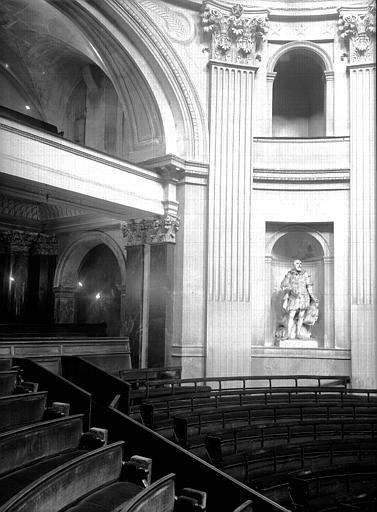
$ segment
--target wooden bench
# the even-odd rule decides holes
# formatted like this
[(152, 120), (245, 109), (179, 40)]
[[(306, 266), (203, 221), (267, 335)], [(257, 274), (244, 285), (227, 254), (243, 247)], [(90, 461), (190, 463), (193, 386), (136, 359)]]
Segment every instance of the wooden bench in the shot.
[(175, 489), (174, 484), (175, 474), (168, 474), (152, 484), (137, 495), (123, 508), (123, 512), (173, 512), (174, 508)]
[(284, 423), (280, 424), (254, 425), (236, 429), (226, 429), (206, 435), (205, 440), (206, 451), (211, 463), (221, 468), (224, 455), (235, 454), (277, 444), (289, 444), (311, 440), (318, 440), (331, 438), (342, 439), (348, 439), (365, 437), (369, 439), (377, 438), (377, 417), (369, 420), (314, 420)]
[[(0, 512), (58, 512), (86, 496), (101, 487), (115, 483), (120, 477), (122, 465), (123, 442), (118, 442), (79, 456), (65, 463), (46, 474), (28, 486), (0, 507)], [(131, 486), (135, 494), (141, 490), (137, 485), (124, 482), (124, 487)], [(119, 489), (116, 494), (119, 495)]]
[(48, 406), (55, 402), (65, 402), (70, 404), (70, 414), (84, 414), (84, 423), (83, 425), (84, 431), (90, 427), (90, 416), (92, 404), (92, 399), (91, 394), (84, 390), (65, 378), (54, 373), (32, 360), (21, 358), (14, 358), (13, 363), (19, 366), (22, 370), (23, 378), (28, 381), (37, 382), (39, 391), (48, 391)]
[(145, 386), (146, 382), (153, 380), (170, 379), (181, 379), (182, 368), (177, 366), (168, 366), (164, 367), (154, 368), (149, 368), (127, 369), (119, 371), (119, 377), (124, 380), (131, 384), (133, 389), (137, 389), (141, 386)]
[(337, 402), (288, 404), (259, 404), (237, 407), (230, 407), (214, 410), (177, 415), (173, 417), (174, 431), (177, 442), (187, 448), (189, 437), (193, 435), (198, 435), (225, 428), (237, 427), (254, 423), (269, 422), (275, 423), (283, 421), (310, 419), (314, 421), (318, 419), (352, 418), (364, 419), (375, 418), (377, 413), (377, 403), (352, 401), (342, 404)]
[(0, 371), (9, 371), (11, 368), (11, 363), (12, 365), (11, 359), (7, 358), (9, 359), (0, 359)]
[(368, 465), (355, 463), (338, 467), (334, 467), (326, 468), (315, 471), (307, 470), (294, 475), (289, 475), (289, 491), (294, 503), (305, 507), (305, 502), (319, 495), (360, 491), (364, 491), (377, 489), (377, 465)]
[(306, 467), (318, 468), (335, 464), (341, 464), (353, 462), (362, 462), (376, 464), (377, 460), (377, 444), (375, 440), (353, 439), (352, 441), (336, 440), (331, 440), (311, 442), (294, 445), (278, 446), (246, 453), (224, 457), (223, 461), (222, 470), (234, 478), (238, 479), (252, 486), (255, 479), (275, 473), (286, 473), (299, 470)]
[(16, 338), (21, 337), (36, 337), (40, 338), (45, 337), (50, 337), (55, 335), (64, 336), (77, 336), (100, 337), (106, 336), (106, 323), (85, 324), (71, 323), (67, 323), (55, 324), (51, 323), (47, 324), (35, 323), (26, 324), (12, 323), (0, 324), (0, 338), (8, 338), (12, 337)]
[(77, 448), (83, 429), (83, 415), (73, 415), (43, 422), (36, 423), (0, 434), (0, 451), (1, 455), (0, 476), (11, 471), (13, 471), (34, 461), (61, 452)]
[(16, 395), (4, 396), (0, 397), (0, 431), (3, 431), (16, 428), (28, 424), (41, 421), (47, 404), (47, 392), (39, 392)]
[(7, 370), (9, 371), (0, 371), (0, 396), (8, 395), (12, 394), (16, 385), (17, 375), (17, 371)]
[[(352, 399), (357, 395), (358, 400), (377, 401), (377, 390), (368, 390), (348, 389), (340, 387), (312, 387), (288, 388), (284, 387), (271, 389), (256, 388), (237, 391), (232, 390), (212, 391), (209, 396), (205, 393), (198, 393), (151, 398), (143, 400), (137, 408), (140, 412), (144, 424), (152, 428), (164, 422), (170, 424), (169, 420), (174, 414), (187, 411), (193, 412), (201, 409), (220, 408), (224, 406), (235, 405), (243, 406), (247, 404), (285, 402), (292, 403), (302, 401), (310, 401), (317, 402), (338, 400), (342, 402)], [(134, 407), (130, 412), (136, 412)]]
[(93, 398), (103, 403), (110, 404), (118, 394), (120, 398), (119, 403), (119, 409), (128, 414), (130, 397), (130, 385), (119, 378), (108, 373), (94, 364), (87, 361), (80, 357), (72, 356), (64, 356), (61, 358), (62, 372), (63, 377), (91, 394)]

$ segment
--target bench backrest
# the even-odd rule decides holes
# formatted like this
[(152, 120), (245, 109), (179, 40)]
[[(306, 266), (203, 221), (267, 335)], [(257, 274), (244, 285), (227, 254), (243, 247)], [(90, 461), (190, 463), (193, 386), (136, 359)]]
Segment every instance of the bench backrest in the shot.
[(83, 415), (78, 415), (74, 416), (69, 416), (31, 425), (0, 434), (0, 450), (1, 456), (0, 475), (4, 474), (26, 465), (37, 459), (53, 455), (71, 449), (77, 449), (82, 431), (82, 425)]
[(174, 482), (175, 476), (174, 474), (169, 474), (155, 482), (149, 486), (127, 503), (122, 510), (122, 512), (173, 512), (174, 508), (175, 490)]
[(99, 488), (118, 480), (121, 471), (123, 448), (123, 442), (118, 442), (90, 452), (76, 458), (60, 466), (37, 480), (12, 498), (0, 508), (0, 512), (58, 512), (77, 500)]
[(17, 375), (17, 371), (13, 371), (9, 370), (7, 371), (0, 371), (0, 395), (7, 395), (12, 394), (16, 384)]
[(47, 392), (38, 392), (36, 393), (29, 393), (25, 394), (0, 397), (0, 430), (7, 430), (31, 423), (37, 422), (41, 421), (47, 402)]

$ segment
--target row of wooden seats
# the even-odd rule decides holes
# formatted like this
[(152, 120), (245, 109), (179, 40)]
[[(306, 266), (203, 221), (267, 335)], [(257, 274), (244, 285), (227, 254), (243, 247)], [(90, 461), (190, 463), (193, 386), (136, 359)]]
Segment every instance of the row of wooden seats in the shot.
[[(0, 508), (1, 512), (28, 510), (48, 511), (61, 510), (62, 505), (67, 512), (83, 512), (98, 510), (98, 505), (108, 507), (114, 493), (121, 500), (126, 497), (119, 490), (123, 482), (115, 481), (113, 472), (112, 483), (101, 489), (96, 488), (96, 479), (104, 471), (101, 465), (107, 460), (105, 448), (109, 450), (111, 460), (118, 457), (112, 447), (119, 441), (123, 451), (123, 441), (127, 438), (126, 448), (130, 444), (124, 428), (119, 439), (114, 436), (110, 439), (111, 445), (104, 448), (97, 458), (94, 452), (72, 455), (71, 450), (63, 449), (61, 456), (68, 457), (64, 463), (56, 453), (59, 436), (71, 438), (70, 431), (67, 425), (89, 424), (98, 403), (108, 404), (113, 392), (122, 392), (128, 388), (125, 383), (108, 375), (100, 382), (95, 368), (90, 386), (94, 393), (84, 390), (65, 378), (53, 374), (36, 363), (16, 358), (13, 363), (22, 366), (24, 378), (37, 381), (41, 391), (0, 397), (0, 436), (3, 442), (0, 449), (7, 454), (8, 466), (4, 466), (5, 476), (12, 482), (11, 474), (18, 471), (12, 461), (11, 452), (18, 448), (17, 464), (22, 464), (22, 471), (26, 471), (25, 464), (47, 464), (49, 471), (42, 474), (28, 468), (34, 476), (26, 489), (16, 492), (17, 496), (8, 500), (4, 509)], [(122, 510), (149, 510), (159, 512), (160, 510), (181, 512), (192, 498), (178, 495), (178, 499), (161, 508), (157, 498), (161, 493), (157, 486), (153, 493), (150, 487), (130, 500), (129, 492)], [(50, 405), (52, 400), (67, 401), (68, 395), (78, 410), (82, 406), (82, 414), (46, 421), (44, 419), (44, 410)], [(223, 509), (252, 512), (251, 499), (244, 499), (242, 506)], [(242, 494), (238, 496), (236, 491), (231, 502), (241, 504)], [(31, 446), (39, 446), (32, 461), (30, 458)], [(166, 471), (155, 474), (158, 479), (166, 475)], [(170, 483), (169, 496), (175, 497)], [(59, 489), (59, 500), (52, 499)], [(182, 490), (182, 475), (178, 486)], [(78, 448), (72, 440), (70, 447)], [(165, 450), (158, 450), (159, 458)], [(38, 458), (42, 453), (44, 458), (43, 462)], [(244, 491), (246, 498), (251, 494)], [(75, 373), (82, 378), (82, 372)], [(101, 478), (101, 485), (107, 483)], [(68, 490), (61, 493), (61, 487)], [(89, 495), (84, 500), (83, 493)], [(84, 475), (89, 472), (88, 480)], [(84, 377), (88, 379), (88, 372)]]
[(349, 377), (345, 376), (333, 376), (335, 377), (323, 376), (296, 375), (294, 376), (246, 376), (222, 377), (192, 378), (190, 379), (151, 379), (146, 381), (143, 389), (136, 390), (132, 395), (131, 406), (140, 404), (144, 400), (156, 396), (180, 394), (186, 388), (185, 393), (189, 392), (190, 388), (195, 393), (214, 390), (222, 391), (229, 390), (244, 390), (258, 387), (272, 389), (279, 387), (283, 384), (287, 387), (297, 388), (315, 383), (319, 386), (323, 385), (332, 386), (341, 386), (346, 388), (350, 381)]
[(151, 428), (157, 428), (162, 425), (169, 425), (173, 415), (184, 412), (193, 412), (206, 409), (217, 409), (231, 405), (240, 406), (261, 403), (265, 404), (282, 402), (286, 403), (309, 402), (337, 401), (344, 402), (355, 399), (362, 401), (377, 401), (377, 390), (368, 390), (348, 389), (340, 387), (304, 387), (300, 388), (250, 389), (238, 391), (231, 390), (213, 391), (208, 395), (208, 393), (197, 393), (178, 396), (174, 395), (144, 399), (137, 408), (144, 423)]
[(205, 445), (207, 454), (211, 462), (215, 465), (221, 467), (224, 456), (276, 445), (299, 443), (303, 441), (330, 439), (340, 439), (365, 438), (372, 439), (377, 438), (377, 417), (366, 420), (341, 419), (329, 420), (314, 420), (298, 421), (276, 424), (268, 424), (252, 425), (235, 429), (226, 428), (205, 436)]
[(88, 324), (68, 323), (56, 324), (48, 323), (50, 324), (32, 323), (28, 324), (10, 323), (5, 324), (0, 324), (0, 339), (9, 338), (33, 338), (37, 337), (40, 338), (56, 336), (101, 337), (106, 336), (106, 323)]
[[(180, 483), (184, 475), (193, 487), (203, 485), (209, 497), (209, 506), (214, 510), (234, 510), (235, 499), (240, 500), (244, 497), (244, 506), (246, 511), (251, 497), (255, 498), (254, 511), (284, 510), (255, 493), (249, 488), (238, 483), (204, 462), (194, 457), (176, 445), (163, 438), (127, 416), (123, 407), (119, 405), (118, 394), (110, 401), (110, 394), (100, 393), (98, 387), (111, 387), (111, 380), (118, 382), (117, 378), (106, 375), (102, 371), (81, 358), (62, 358), (62, 369), (64, 377), (90, 392), (94, 398), (92, 413), (95, 419), (96, 424), (109, 430), (109, 438), (112, 442), (118, 440), (123, 440), (129, 437), (133, 439), (132, 445), (139, 448), (141, 454), (148, 454), (153, 458), (156, 453), (156, 462), (154, 462), (157, 474), (164, 468), (168, 467), (172, 471), (178, 474)], [(115, 392), (115, 385), (111, 389)], [(234, 492), (227, 492), (230, 488)]]
[[(82, 440), (83, 426), (89, 419), (83, 414), (45, 419), (52, 415), (59, 416), (48, 407), (48, 399), (49, 391), (44, 391), (0, 396), (0, 451), (1, 455), (0, 476), (0, 512), (19, 512), (23, 510), (47, 511), (60, 510), (71, 504), (70, 510), (77, 512), (97, 509), (98, 504), (111, 502), (115, 508), (122, 504), (123, 510), (139, 510), (143, 500), (139, 495), (137, 500), (132, 498), (141, 493), (150, 500), (156, 502), (156, 493), (167, 503), (167, 495), (172, 496), (168, 510), (174, 510), (174, 482), (173, 475), (168, 476), (166, 490), (162, 482), (156, 482), (153, 489), (144, 490), (141, 486), (131, 482), (119, 481), (121, 475), (123, 462), (123, 442), (117, 443), (88, 452), (88, 446), (80, 445)], [(25, 369), (29, 376), (36, 376), (31, 370), (37, 368), (42, 387), (48, 387), (48, 383), (60, 381), (60, 386), (55, 386), (51, 394), (62, 399), (67, 388), (71, 388), (71, 393), (80, 393), (78, 399), (85, 410), (88, 402), (80, 400), (86, 394), (72, 384), (52, 374), (35, 363), (29, 362)], [(3, 359), (3, 367), (10, 368), (12, 361)], [(89, 491), (90, 495), (81, 503), (75, 504), (77, 500), (85, 497)], [(20, 372), (16, 370), (13, 374), (20, 378)]]
[(289, 475), (289, 491), (295, 507), (299, 506), (306, 509), (308, 502), (320, 496), (335, 494), (348, 494), (352, 492), (369, 491), (375, 490), (377, 481), (377, 466), (357, 463), (337, 467), (325, 468), (315, 471), (311, 470), (301, 471), (295, 474)]
[(192, 414), (178, 415), (174, 416), (174, 431), (177, 442), (183, 446), (189, 448), (191, 437), (201, 435), (227, 427), (227, 428), (269, 422), (275, 423), (285, 421), (312, 419), (316, 420), (323, 419), (330, 420), (340, 418), (364, 419), (375, 418), (377, 413), (377, 403), (354, 401), (356, 402), (339, 403), (335, 402), (323, 403), (283, 404), (270, 404), (266, 405), (258, 404), (249, 406), (229, 407), (213, 411), (197, 412)]
[(166, 367), (149, 368), (127, 369), (119, 371), (119, 377), (123, 380), (131, 384), (133, 389), (137, 389), (141, 387), (145, 387), (146, 383), (153, 380), (174, 379), (181, 379), (182, 372), (182, 368), (177, 366), (164, 366)]
[(362, 439), (353, 439), (351, 440), (324, 440), (292, 445), (277, 446), (224, 457), (222, 468), (230, 475), (237, 479), (250, 484), (257, 478), (281, 472), (284, 474), (304, 468), (316, 468), (326, 465), (340, 464), (345, 462), (362, 461), (373, 464), (377, 463), (377, 445), (374, 440)]

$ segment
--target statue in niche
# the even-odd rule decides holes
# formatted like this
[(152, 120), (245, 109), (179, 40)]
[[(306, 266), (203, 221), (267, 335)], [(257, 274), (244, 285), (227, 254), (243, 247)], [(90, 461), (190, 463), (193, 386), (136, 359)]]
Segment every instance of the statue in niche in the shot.
[(275, 333), (276, 341), (287, 339), (297, 339), (308, 340), (311, 336), (311, 328), (318, 319), (319, 310), (318, 305), (318, 299), (313, 295), (311, 279), (307, 272), (302, 268), (302, 261), (296, 258), (293, 263), (293, 267), (285, 276), (281, 284), (281, 288), (284, 294), (282, 307), (283, 313), (281, 320)]

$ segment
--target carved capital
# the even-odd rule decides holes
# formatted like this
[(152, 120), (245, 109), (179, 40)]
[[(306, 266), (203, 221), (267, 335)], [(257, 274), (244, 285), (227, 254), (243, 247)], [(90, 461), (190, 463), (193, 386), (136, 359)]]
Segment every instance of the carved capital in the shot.
[(164, 215), (153, 219), (132, 220), (122, 223), (121, 228), (126, 247), (138, 245), (160, 243), (175, 243), (176, 239), (176, 234), (179, 228), (179, 218), (168, 215)]
[(375, 61), (375, 44), (376, 22), (376, 8), (374, 2), (364, 9), (340, 9), (339, 14), (338, 29), (341, 37), (349, 48), (349, 58), (350, 64), (361, 64)]
[(17, 230), (13, 230), (11, 231), (6, 231), (2, 232), (2, 237), (7, 247), (9, 252), (14, 253), (28, 253), (33, 242), (34, 242), (36, 234), (34, 233), (28, 233), (23, 231)]
[(44, 234), (42, 233), (37, 233), (31, 247), (31, 253), (41, 255), (48, 256), (52, 256), (58, 254), (58, 243), (55, 235)]
[(262, 43), (266, 38), (268, 30), (268, 22), (267, 11), (245, 13), (243, 7), (238, 4), (234, 5), (230, 10), (226, 6), (222, 9), (215, 7), (209, 2), (203, 2), (201, 15), (203, 32), (211, 34), (211, 57), (218, 60), (255, 65), (256, 61), (262, 60), (259, 52)]

